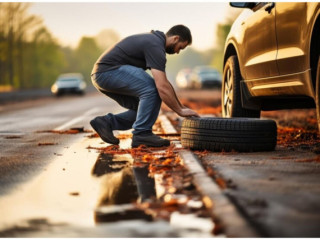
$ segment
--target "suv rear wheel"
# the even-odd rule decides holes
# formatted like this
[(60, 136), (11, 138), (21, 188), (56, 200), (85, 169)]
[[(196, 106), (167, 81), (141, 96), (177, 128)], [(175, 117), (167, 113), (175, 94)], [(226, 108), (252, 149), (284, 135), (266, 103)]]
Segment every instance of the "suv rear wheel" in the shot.
[(222, 97), (221, 101), (222, 109), (222, 117), (239, 117), (260, 118), (260, 111), (246, 109), (242, 107), (241, 100), (240, 82), (242, 79), (237, 56), (230, 56), (227, 61), (224, 68), (222, 88)]

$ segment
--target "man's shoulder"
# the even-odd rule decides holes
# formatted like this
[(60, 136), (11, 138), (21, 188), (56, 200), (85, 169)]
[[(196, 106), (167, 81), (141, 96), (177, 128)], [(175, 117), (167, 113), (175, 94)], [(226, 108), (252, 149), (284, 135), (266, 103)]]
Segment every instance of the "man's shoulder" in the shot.
[(162, 43), (160, 44), (165, 44), (166, 38), (165, 34), (164, 33), (160, 31), (156, 31), (152, 30), (150, 33), (154, 39), (158, 40), (158, 41)]
[(154, 46), (161, 45), (159, 46), (165, 45), (165, 35), (163, 32), (159, 31), (152, 31), (148, 33), (143, 33), (130, 36), (126, 39), (129, 41), (137, 41), (141, 43), (145, 44), (149, 46)]

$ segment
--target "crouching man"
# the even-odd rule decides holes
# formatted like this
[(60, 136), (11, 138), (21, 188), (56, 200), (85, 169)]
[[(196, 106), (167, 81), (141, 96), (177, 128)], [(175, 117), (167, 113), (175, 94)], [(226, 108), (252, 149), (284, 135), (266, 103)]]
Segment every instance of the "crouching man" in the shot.
[[(93, 84), (99, 91), (116, 101), (117, 103), (128, 110), (119, 114), (114, 114), (110, 113), (105, 116), (99, 116), (91, 120), (90, 124), (104, 142), (115, 144), (119, 144), (119, 140), (113, 135), (113, 130), (127, 130), (133, 128), (132, 148), (141, 145), (152, 147), (170, 146), (170, 141), (162, 138), (152, 133), (152, 127), (157, 119), (162, 101), (175, 112), (182, 117), (186, 117), (199, 116), (196, 112), (182, 105), (178, 99), (174, 90), (167, 78), (165, 70), (166, 66), (166, 53), (171, 54), (178, 53), (192, 43), (192, 37), (189, 29), (182, 25), (176, 25), (169, 30), (166, 34), (160, 31), (152, 31), (149, 33), (133, 35), (126, 38), (121, 41), (112, 48), (101, 55), (95, 64), (93, 68), (91, 76)], [(153, 77), (144, 71), (150, 69)]]

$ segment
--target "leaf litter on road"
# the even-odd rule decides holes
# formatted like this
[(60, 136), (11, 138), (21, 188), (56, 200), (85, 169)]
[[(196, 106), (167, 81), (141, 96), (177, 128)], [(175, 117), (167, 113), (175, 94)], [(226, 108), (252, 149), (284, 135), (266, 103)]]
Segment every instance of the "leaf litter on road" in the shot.
[(86, 133), (90, 133), (93, 131), (89, 130), (85, 130), (84, 127), (80, 127), (78, 128), (71, 128), (67, 130), (47, 130), (37, 131), (37, 133), (47, 133), (64, 134), (73, 134)]
[(50, 142), (42, 142), (40, 143), (39, 141), (38, 146), (45, 146), (56, 145), (56, 143)]
[[(141, 145), (137, 148), (129, 149), (122, 149), (117, 144), (105, 147), (95, 147), (89, 146), (86, 148), (96, 150), (100, 153), (113, 155), (115, 156), (129, 154), (135, 159), (132, 165), (133, 168), (143, 168), (147, 167), (150, 177), (155, 179), (156, 176), (161, 177), (161, 184), (164, 189), (163, 194), (155, 198), (151, 198), (147, 201), (135, 203), (136, 207), (141, 210), (152, 216), (154, 220), (160, 219), (170, 221), (171, 215), (178, 212), (182, 214), (194, 214), (202, 219), (211, 219), (208, 221), (212, 222), (212, 216), (210, 215), (202, 202), (202, 198), (192, 184), (192, 178), (178, 156), (178, 151), (182, 149), (171, 145), (167, 147), (154, 148)], [(163, 137), (172, 138), (176, 138), (178, 135), (171, 136), (161, 133)], [(212, 233), (214, 230), (212, 227)]]

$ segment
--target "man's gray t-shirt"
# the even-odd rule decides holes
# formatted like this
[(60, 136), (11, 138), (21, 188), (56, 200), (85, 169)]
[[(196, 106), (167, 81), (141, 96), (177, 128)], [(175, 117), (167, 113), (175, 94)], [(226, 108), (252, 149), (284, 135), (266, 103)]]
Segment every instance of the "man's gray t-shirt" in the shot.
[(139, 34), (127, 37), (114, 46), (113, 48), (103, 53), (96, 62), (92, 71), (92, 74), (100, 72), (104, 72), (118, 68), (123, 65), (129, 65), (144, 69), (144, 70), (153, 68), (161, 71), (165, 72), (166, 58), (165, 46), (166, 42), (166, 38), (164, 33), (159, 31), (151, 31), (151, 33)]

